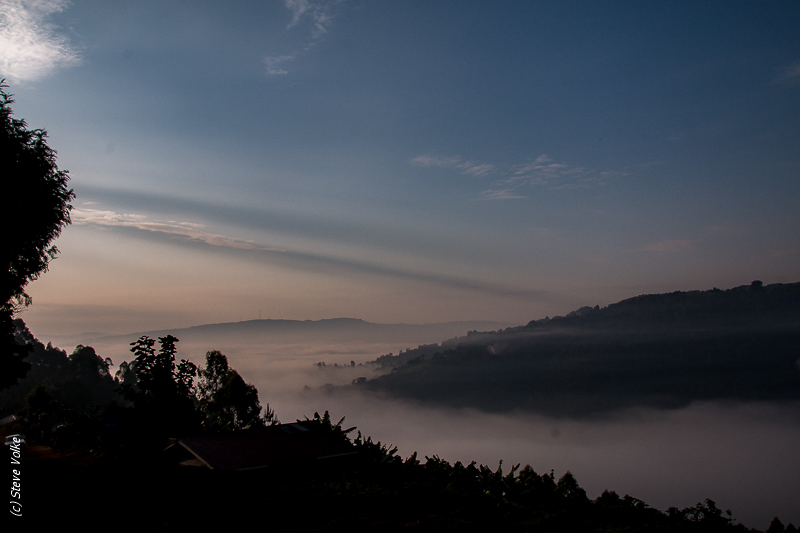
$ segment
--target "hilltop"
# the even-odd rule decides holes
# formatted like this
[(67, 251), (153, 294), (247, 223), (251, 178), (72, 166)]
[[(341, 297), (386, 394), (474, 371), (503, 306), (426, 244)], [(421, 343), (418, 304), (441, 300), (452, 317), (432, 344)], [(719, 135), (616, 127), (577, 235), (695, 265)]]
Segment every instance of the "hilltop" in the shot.
[(392, 356), (379, 357), (373, 364), (395, 367), (391, 373), (359, 384), (363, 389), (429, 404), (477, 408), (487, 411), (527, 410), (555, 416), (582, 417), (633, 407), (679, 408), (695, 401), (800, 401), (800, 283), (767, 285), (755, 282), (734, 289), (682, 292), (636, 296), (605, 307), (584, 307), (562, 317), (538, 319), (523, 326), (485, 332), (471, 331), (466, 335)]

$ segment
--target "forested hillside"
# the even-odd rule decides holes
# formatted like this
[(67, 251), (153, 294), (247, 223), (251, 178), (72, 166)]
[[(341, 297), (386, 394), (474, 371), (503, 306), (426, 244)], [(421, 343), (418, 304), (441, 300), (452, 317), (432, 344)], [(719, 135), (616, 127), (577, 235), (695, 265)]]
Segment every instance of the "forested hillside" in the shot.
[(467, 336), (380, 358), (373, 364), (394, 366), (392, 373), (358, 384), (362, 388), (429, 403), (496, 411), (522, 409), (557, 416), (581, 417), (636, 406), (675, 408), (700, 400), (779, 401), (800, 400), (800, 283), (763, 286), (760, 282), (732, 289), (643, 295), (604, 307), (584, 307), (563, 317), (544, 318), (519, 327), (491, 332), (470, 332)]

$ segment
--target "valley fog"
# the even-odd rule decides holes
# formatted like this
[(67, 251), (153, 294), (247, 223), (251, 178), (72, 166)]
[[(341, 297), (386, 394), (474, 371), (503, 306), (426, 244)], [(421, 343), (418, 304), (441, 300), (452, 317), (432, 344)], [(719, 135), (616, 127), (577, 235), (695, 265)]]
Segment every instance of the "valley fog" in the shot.
[[(371, 379), (384, 371), (372, 365), (357, 366), (384, 354), (416, 347), (421, 342), (442, 341), (432, 338), (390, 342), (338, 341), (277, 342), (220, 340), (212, 344), (185, 336), (178, 345), (178, 359), (186, 358), (202, 366), (206, 350), (218, 349), (227, 355), (231, 366), (258, 389), (262, 406), (269, 405), (283, 423), (328, 410), (335, 421), (345, 416), (344, 427), (353, 427), (381, 443), (395, 445), (403, 458), (417, 451), (420, 458), (436, 455), (449, 461), (476, 462), (495, 468), (502, 459), (504, 472), (516, 464), (530, 464), (539, 474), (553, 470), (557, 478), (570, 470), (591, 499), (606, 489), (636, 497), (661, 510), (671, 506), (685, 508), (709, 498), (721, 509), (731, 509), (734, 518), (749, 527), (766, 529), (775, 515), (785, 523), (800, 524), (800, 462), (797, 457), (800, 446), (800, 404), (734, 403), (697, 403), (681, 410), (630, 410), (601, 418), (585, 420), (555, 419), (522, 412), (493, 414), (467, 409), (431, 408), (351, 390), (326, 391), (325, 384), (346, 385), (359, 376)], [(112, 357), (115, 364), (133, 359), (124, 343), (99, 341), (92, 344), (105, 357)]]

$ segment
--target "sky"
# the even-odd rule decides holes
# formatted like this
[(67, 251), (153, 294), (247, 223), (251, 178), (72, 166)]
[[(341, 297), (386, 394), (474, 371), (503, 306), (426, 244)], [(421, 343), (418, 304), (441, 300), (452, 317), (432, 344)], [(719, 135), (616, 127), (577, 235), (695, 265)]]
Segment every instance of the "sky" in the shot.
[(317, 319), (347, 316), (375, 322), (419, 323), (482, 319), (516, 324), (647, 293), (734, 287), (759, 279), (766, 283), (800, 282), (800, 2), (538, 2), (310, 0), (215, 2), (0, 0), (0, 73), (14, 97), (14, 116), (45, 130), (76, 195), (69, 225), (55, 243), (61, 252), (45, 274), (27, 286), (34, 303), (21, 315), (36, 336), (98, 331), (120, 333), (260, 318)]

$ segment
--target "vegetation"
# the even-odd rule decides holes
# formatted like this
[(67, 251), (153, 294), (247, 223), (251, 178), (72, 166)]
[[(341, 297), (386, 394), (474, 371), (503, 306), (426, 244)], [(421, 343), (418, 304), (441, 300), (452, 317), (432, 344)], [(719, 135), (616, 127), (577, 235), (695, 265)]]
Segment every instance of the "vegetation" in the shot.
[(206, 353), (206, 367), (200, 370), (200, 380), (198, 384), (199, 410), (203, 415), (204, 425), (211, 430), (227, 430), (244, 429), (257, 425), (278, 423), (274, 411), (267, 406), (263, 413), (259, 402), (257, 389), (252, 384), (246, 384), (241, 376), (233, 369), (229, 368), (226, 356), (215, 349)]
[(67, 188), (68, 172), (57, 169), (55, 152), (46, 143), (47, 133), (41, 129), (28, 129), (25, 121), (12, 118), (12, 96), (5, 91), (5, 80), (0, 80), (0, 164), (7, 189), (14, 192), (6, 195), (0, 214), (0, 225), (3, 229), (3, 244), (0, 248), (0, 390), (9, 387), (25, 376), (31, 365), (23, 359), (32, 347), (15, 342), (13, 321), (15, 313), (32, 302), (25, 290), (27, 283), (46, 271), (49, 263), (59, 251), (52, 243), (64, 226), (70, 223), (69, 213), (74, 192)]
[(205, 368), (198, 368), (188, 360), (176, 361), (178, 339), (170, 335), (159, 339), (159, 351), (155, 350), (155, 340), (144, 336), (131, 343), (132, 361), (121, 363), (115, 377), (108, 372), (113, 361), (100, 357), (92, 347), (80, 345), (70, 354), (49, 344), (45, 346), (32, 335), (22, 320), (16, 319), (16, 341), (31, 347), (27, 361), (31, 368), (26, 378), (0, 393), (0, 417), (15, 413), (21, 418), (13, 427), (16, 432), (27, 434), (29, 442), (54, 445), (58, 450), (91, 449), (102, 455), (115, 456), (142, 449), (159, 450), (167, 437), (236, 430), (266, 424), (279, 423), (269, 406), (262, 410), (256, 388), (243, 380), (236, 370), (229, 368), (226, 356), (218, 351), (207, 352)]
[(435, 345), (426, 345), (396, 355), (382, 356), (372, 364), (393, 367), (392, 373), (357, 384), (361, 390), (379, 391), (429, 404), (476, 408), (491, 412), (523, 409), (551, 416), (581, 418), (630, 407), (681, 408), (695, 401), (723, 400), (756, 401), (800, 400), (800, 362), (796, 348), (800, 342), (800, 283), (763, 286), (759, 281), (750, 285), (724, 291), (714, 290), (640, 296), (601, 308), (584, 307), (564, 317), (544, 318), (520, 327), (485, 333), (476, 332)]
[[(530, 466), (494, 469), (481, 465), (448, 462), (436, 456), (418, 460), (416, 452), (405, 460), (391, 447), (342, 427), (343, 418), (334, 424), (327, 411), (312, 418), (328, 436), (346, 443), (359, 452), (337, 462), (316, 462), (255, 472), (213, 472), (165, 464), (160, 454), (167, 437), (197, 433), (235, 431), (278, 422), (269, 406), (262, 410), (255, 387), (245, 382), (220, 351), (208, 351), (204, 368), (186, 360), (176, 361), (178, 339), (170, 334), (157, 340), (144, 336), (131, 343), (132, 361), (121, 363), (115, 376), (110, 376), (111, 359), (103, 359), (92, 347), (80, 345), (71, 353), (37, 341), (15, 313), (32, 302), (24, 287), (42, 273), (59, 251), (51, 244), (67, 223), (74, 193), (67, 188), (68, 172), (59, 170), (43, 129), (29, 130), (24, 121), (11, 118), (11, 97), (0, 80), (0, 166), (16, 190), (0, 211), (6, 238), (0, 256), (0, 410), (20, 417), (3, 428), (4, 433), (26, 433), (28, 444), (51, 446), (59, 454), (37, 462), (24, 455), (25, 516), (57, 527), (73, 517), (85, 527), (159, 530), (229, 528), (233, 525), (292, 531), (421, 529), (563, 532), (683, 531), (698, 532), (749, 531), (709, 500), (685, 509), (670, 508), (664, 513), (633, 497), (607, 491), (592, 501), (568, 471), (556, 481), (554, 473), (538, 474)], [(773, 398), (796, 398), (798, 387), (785, 352), (797, 346), (799, 285), (784, 290), (754, 282), (748, 290), (710, 297), (681, 293), (643, 297), (604, 308), (584, 308), (566, 317), (533, 322), (524, 327), (448, 341), (447, 346), (429, 345), (378, 361), (401, 369), (378, 384), (389, 389), (409, 376), (426, 390), (435, 390), (429, 377), (443, 368), (449, 372), (472, 365), (496, 387), (491, 369), (518, 376), (521, 355), (551, 387), (539, 387), (542, 395), (558, 402), (580, 390), (596, 395), (593, 382), (614, 383), (598, 373), (631, 370), (627, 378), (658, 374), (659, 364), (639, 365), (641, 351), (691, 363), (703, 380), (710, 371), (719, 376), (718, 360), (748, 373), (749, 381), (740, 388), (735, 374), (722, 374), (729, 386), (711, 394), (722, 398), (732, 390), (741, 397), (761, 397), (768, 384)], [(645, 332), (626, 349), (597, 333), (612, 323)], [(563, 326), (580, 326), (592, 333), (580, 336), (580, 357), (563, 347), (563, 338), (572, 334)], [(766, 349), (767, 374), (747, 365), (750, 342)], [(688, 321), (705, 333), (684, 338), (669, 329)], [(775, 519), (768, 533), (797, 531)], [(747, 311), (743, 319), (728, 312), (732, 301)], [(733, 327), (745, 337), (713, 337)], [(681, 355), (688, 346), (701, 346), (687, 359)], [(684, 399), (698, 396), (690, 381)], [(369, 388), (366, 378), (358, 377), (352, 384)], [(565, 368), (572, 385), (562, 388)], [(755, 326), (768, 324), (769, 336)], [(720, 329), (720, 317), (729, 321)]]
[[(61, 517), (81, 507), (87, 494), (68, 491), (76, 484), (89, 488), (95, 509), (89, 523), (99, 525), (118, 517), (117, 501), (123, 500), (135, 506), (147, 505), (148, 511), (127, 519), (129, 528), (167, 529), (236, 524), (259, 525), (275, 530), (389, 529), (412, 526), (422, 529), (465, 531), (500, 528), (511, 531), (653, 531), (695, 531), (699, 532), (750, 531), (709, 500), (687, 508), (653, 509), (640, 499), (607, 491), (591, 500), (571, 474), (537, 473), (530, 466), (492, 469), (484, 465), (451, 463), (438, 457), (399, 457), (396, 449), (359, 433), (351, 440), (352, 428), (343, 428), (344, 417), (335, 424), (327, 411), (311, 418), (335, 438), (348, 442), (358, 454), (337, 462), (300, 464), (254, 472), (223, 472), (182, 468), (164, 462), (160, 453), (168, 435), (238, 430), (277, 422), (271, 409), (261, 410), (255, 386), (246, 384), (220, 351), (208, 351), (204, 367), (197, 368), (186, 359), (176, 363), (178, 338), (168, 335), (155, 340), (142, 336), (130, 345), (134, 360), (122, 364), (115, 378), (108, 373), (110, 361), (97, 355), (91, 347), (79, 346), (70, 354), (38, 342), (18, 320), (18, 338), (33, 345), (30, 376), (8, 391), (27, 395), (9, 432), (26, 432), (31, 443), (46, 443), (65, 454), (63, 463), (35, 463), (29, 469), (36, 497), (54, 506), (49, 517)], [(266, 501), (283, 512), (254, 519), (250, 509)], [(216, 501), (200, 518), (193, 506), (199, 496)], [(768, 531), (796, 531), (776, 520)], [(113, 497), (99, 487), (114, 487)], [(307, 504), (317, 512), (305, 513)], [(53, 471), (52, 464), (63, 464)]]
[[(470, 531), (487, 530), (549, 532), (755, 532), (734, 520), (730, 511), (721, 511), (711, 499), (683, 509), (670, 508), (662, 512), (631, 496), (608, 491), (591, 500), (572, 474), (536, 473), (530, 466), (493, 469), (483, 465), (452, 463), (435, 456), (418, 460), (416, 453), (405, 459), (397, 456), (397, 449), (358, 434), (354, 440), (348, 436), (355, 428), (343, 429), (343, 418), (334, 424), (328, 412), (313, 417), (324, 431), (350, 443), (359, 453), (337, 462), (312, 462), (268, 469), (234, 472), (192, 467), (180, 467), (161, 462), (156, 454), (129, 456), (109, 462), (80, 463), (58, 469), (38, 463), (29, 464), (32, 501), (48, 501), (48, 513), (41, 513), (39, 521), (55, 523), (86, 505), (87, 495), (91, 495), (92, 514), (81, 514), (82, 523), (91, 527), (119, 521), (121, 509), (140, 509), (135, 513), (125, 513), (124, 529), (160, 531), (242, 526), (263, 528), (272, 531), (360, 531), (412, 529), (427, 531)], [(768, 532), (796, 532), (794, 525), (784, 526), (776, 517)], [(199, 510), (197, 502), (213, 502)], [(81, 491), (68, 490), (79, 485)]]

